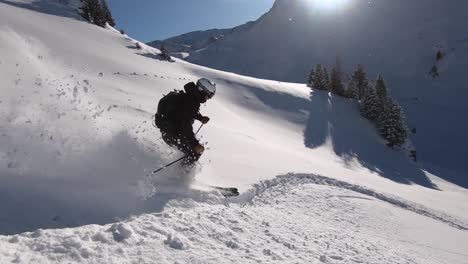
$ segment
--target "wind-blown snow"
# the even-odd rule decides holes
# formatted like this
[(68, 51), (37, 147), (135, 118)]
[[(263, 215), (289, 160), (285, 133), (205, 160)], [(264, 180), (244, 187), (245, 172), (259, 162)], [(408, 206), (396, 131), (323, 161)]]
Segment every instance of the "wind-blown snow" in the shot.
[[(321, 92), (314, 92), (311, 100), (306, 85), (257, 79), (197, 66), (176, 59), (174, 63), (157, 60), (157, 50), (142, 44), (142, 50), (135, 49), (135, 41), (114, 31), (97, 27), (66, 15), (68, 8), (42, 13), (3, 0), (0, 4), (0, 71), (1, 87), (0, 114), (0, 262), (27, 263), (152, 263), (156, 260), (162, 263), (251, 263), (255, 262), (318, 263), (360, 262), (367, 263), (465, 263), (468, 255), (463, 245), (467, 243), (468, 194), (465, 190), (423, 170), (401, 153), (387, 149), (370, 123), (361, 118), (356, 103)], [(159, 99), (166, 93), (200, 77), (214, 79), (219, 93), (200, 110), (212, 119), (200, 132), (201, 141), (208, 147), (198, 166), (191, 175), (185, 175), (176, 165), (155, 176), (150, 171), (179, 157), (180, 153), (168, 147), (161, 141), (159, 131), (153, 127), (151, 118)], [(236, 199), (226, 199), (206, 185), (237, 186), (243, 194)]]

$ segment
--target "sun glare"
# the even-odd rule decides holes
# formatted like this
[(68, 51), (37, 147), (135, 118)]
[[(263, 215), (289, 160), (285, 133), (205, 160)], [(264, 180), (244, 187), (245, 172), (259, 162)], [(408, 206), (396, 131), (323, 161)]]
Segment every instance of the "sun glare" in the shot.
[(308, 2), (313, 8), (325, 11), (329, 11), (336, 10), (343, 8), (351, 1), (349, 0), (307, 0)]

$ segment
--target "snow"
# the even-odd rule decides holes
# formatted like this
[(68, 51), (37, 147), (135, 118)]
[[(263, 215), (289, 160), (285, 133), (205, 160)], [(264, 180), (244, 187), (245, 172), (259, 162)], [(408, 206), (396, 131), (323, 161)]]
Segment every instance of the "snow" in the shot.
[[(44, 11), (9, 2), (0, 2), (0, 77), (2, 81), (0, 109), (0, 262), (11, 263), (276, 263), (467, 263), (468, 191), (423, 170), (402, 153), (387, 149), (373, 126), (361, 117), (356, 103), (315, 90), (310, 101), (307, 85), (258, 79), (193, 65), (177, 59), (172, 63), (157, 59), (158, 50), (142, 44), (142, 50), (135, 49), (135, 41), (111, 29), (103, 29), (67, 15), (70, 10), (66, 7)], [(151, 123), (158, 100), (166, 93), (202, 76), (217, 82), (217, 95), (200, 110), (212, 119), (200, 132), (201, 141), (208, 145), (198, 167), (186, 176), (178, 166), (171, 167), (156, 175), (149, 172), (180, 157), (181, 153), (166, 146)], [(235, 186), (242, 192), (239, 197), (226, 199), (206, 185)]]
[[(364, 65), (370, 79), (375, 79), (379, 74), (383, 75), (393, 96), (405, 110), (409, 129), (417, 128), (418, 133), (410, 135), (417, 149), (419, 159), (432, 173), (447, 175), (444, 170), (450, 170), (454, 176), (443, 176), (467, 188), (468, 184), (466, 174), (468, 166), (464, 159), (468, 154), (468, 140), (464, 133), (467, 128), (461, 117), (468, 113), (465, 100), (468, 95), (465, 77), (468, 59), (466, 30), (468, 23), (465, 12), (468, 8), (467, 1), (455, 0), (449, 3), (443, 0), (384, 1), (352, 0), (333, 11), (315, 7), (320, 1), (331, 5), (331, 1), (297, 0), (276, 0), (271, 10), (257, 20), (246, 25), (239, 30), (233, 31), (217, 42), (182, 51), (191, 53), (185, 59), (190, 62), (217, 69), (260, 78), (292, 82), (306, 82), (310, 70), (317, 64), (323, 64), (330, 70), (339, 55), (344, 74), (351, 74), (359, 64)], [(200, 42), (199, 37), (212, 31), (188, 33), (171, 39), (174, 43), (182, 42), (187, 45)], [(434, 79), (428, 73), (435, 64), (441, 76)], [(439, 50), (448, 55), (439, 61), (435, 59)]]
[(110, 229), (111, 233), (112, 232), (114, 240), (120, 242), (126, 239), (130, 238), (133, 232), (131, 227), (124, 223), (120, 223), (116, 224), (113, 224)]
[[(313, 263), (462, 263), (466, 260), (466, 250), (462, 242), (468, 240), (468, 235), (443, 223), (367, 195), (344, 189), (338, 185), (317, 185), (305, 177), (286, 177), (281, 183), (267, 188), (250, 200), (242, 203), (232, 202), (225, 205), (221, 203), (196, 203), (186, 207), (187, 200), (174, 201), (166, 208), (165, 213), (145, 214), (111, 226), (85, 226), (78, 229), (42, 230), (39, 235), (24, 233), (9, 239), (5, 237), (0, 239), (3, 246), (0, 253), (5, 261), (44, 263), (56, 262), (91, 263), (155, 263), (187, 263), (194, 259), (199, 263), (254, 263), (258, 262)], [(133, 230), (132, 235), (123, 239), (115, 235), (115, 230), (122, 227)], [(23, 254), (18, 254), (21, 249), (33, 249)]]

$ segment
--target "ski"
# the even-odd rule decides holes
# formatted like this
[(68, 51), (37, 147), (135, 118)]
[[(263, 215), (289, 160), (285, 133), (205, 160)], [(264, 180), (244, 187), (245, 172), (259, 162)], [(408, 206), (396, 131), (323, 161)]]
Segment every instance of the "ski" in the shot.
[(208, 186), (214, 189), (219, 191), (223, 196), (228, 197), (232, 197), (239, 196), (239, 192), (237, 188), (233, 187), (226, 187), (212, 186)]

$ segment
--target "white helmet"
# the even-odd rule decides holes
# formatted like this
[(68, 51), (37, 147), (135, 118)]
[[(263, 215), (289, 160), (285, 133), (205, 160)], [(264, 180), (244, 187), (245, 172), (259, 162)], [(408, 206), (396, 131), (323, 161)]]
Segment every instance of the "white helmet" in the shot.
[(208, 98), (212, 98), (214, 95), (216, 91), (216, 84), (213, 82), (205, 78), (202, 78), (197, 81), (197, 87), (199, 92), (203, 95), (207, 96)]

